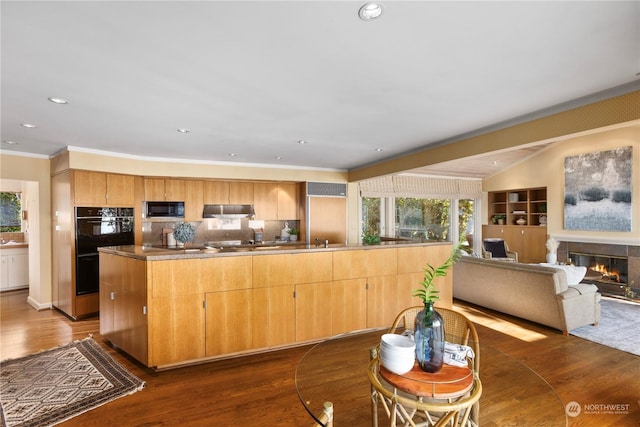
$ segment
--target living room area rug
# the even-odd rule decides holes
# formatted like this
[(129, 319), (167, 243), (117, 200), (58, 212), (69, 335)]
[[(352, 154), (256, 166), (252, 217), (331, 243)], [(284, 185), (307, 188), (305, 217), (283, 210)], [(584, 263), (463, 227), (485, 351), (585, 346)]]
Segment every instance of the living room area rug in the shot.
[(638, 332), (640, 328), (640, 304), (616, 298), (606, 297), (602, 297), (601, 302), (601, 319), (597, 326), (588, 325), (577, 328), (569, 332), (572, 335), (640, 356), (640, 333)]
[(130, 373), (101, 348), (99, 344), (90, 337), (63, 346), (20, 358), (0, 362), (0, 411), (2, 426), (10, 427), (15, 426), (52, 426), (104, 404), (143, 389), (145, 385), (143, 381)]

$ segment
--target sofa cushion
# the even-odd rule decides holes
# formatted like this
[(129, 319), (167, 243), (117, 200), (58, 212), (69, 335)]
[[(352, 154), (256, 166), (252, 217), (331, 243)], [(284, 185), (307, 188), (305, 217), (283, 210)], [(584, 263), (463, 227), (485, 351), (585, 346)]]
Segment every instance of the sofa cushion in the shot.
[(596, 285), (584, 283), (581, 283), (576, 285), (570, 285), (567, 290), (563, 292), (558, 294), (558, 298), (565, 299), (574, 298), (580, 295), (596, 294), (596, 301), (600, 301), (600, 296), (598, 292), (598, 288)]

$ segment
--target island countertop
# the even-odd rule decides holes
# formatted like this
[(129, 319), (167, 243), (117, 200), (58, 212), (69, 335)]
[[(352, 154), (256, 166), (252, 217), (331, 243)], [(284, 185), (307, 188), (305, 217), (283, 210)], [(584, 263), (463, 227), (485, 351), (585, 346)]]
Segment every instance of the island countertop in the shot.
[(242, 245), (215, 247), (209, 247), (202, 245), (187, 246), (187, 248), (130, 245), (101, 247), (97, 249), (100, 252), (118, 255), (136, 259), (151, 261), (188, 259), (252, 255), (298, 253), (307, 252), (338, 251), (360, 249), (371, 250), (394, 247), (432, 246), (443, 245), (451, 245), (451, 242), (421, 242), (401, 240), (384, 241), (379, 244), (373, 245), (345, 244), (329, 244), (328, 246), (302, 243), (286, 243)]

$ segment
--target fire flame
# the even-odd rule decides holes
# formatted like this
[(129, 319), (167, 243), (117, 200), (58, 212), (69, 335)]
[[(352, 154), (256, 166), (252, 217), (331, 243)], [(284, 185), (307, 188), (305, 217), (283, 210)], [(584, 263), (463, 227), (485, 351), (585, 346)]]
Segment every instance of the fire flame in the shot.
[(604, 277), (620, 282), (620, 277), (619, 272), (615, 271), (608, 271), (607, 267), (606, 266), (602, 264), (596, 263), (596, 265), (591, 267), (590, 268), (595, 271), (602, 274), (603, 276)]

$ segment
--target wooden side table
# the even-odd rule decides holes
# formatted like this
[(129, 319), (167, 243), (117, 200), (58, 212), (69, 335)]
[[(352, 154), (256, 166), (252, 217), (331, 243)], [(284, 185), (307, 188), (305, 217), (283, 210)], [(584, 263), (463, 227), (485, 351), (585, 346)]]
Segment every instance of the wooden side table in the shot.
[(429, 373), (422, 370), (416, 362), (411, 371), (401, 375), (393, 373), (380, 364), (379, 375), (392, 386), (402, 391), (418, 397), (425, 397), (437, 399), (453, 399), (465, 394), (473, 387), (473, 373), (469, 367), (458, 367), (444, 364), (440, 371), (433, 373)]

